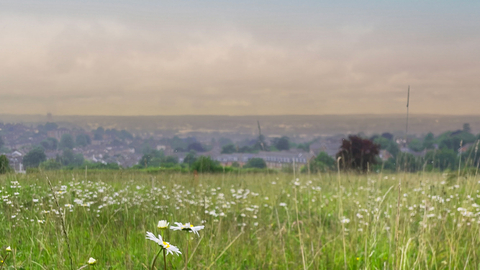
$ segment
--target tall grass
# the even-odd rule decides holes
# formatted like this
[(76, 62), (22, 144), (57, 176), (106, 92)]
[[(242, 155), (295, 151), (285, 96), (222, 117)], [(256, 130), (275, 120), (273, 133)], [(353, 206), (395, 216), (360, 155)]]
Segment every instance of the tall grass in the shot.
[[(70, 257), (75, 269), (83, 266), (90, 257), (97, 259), (97, 269), (148, 269), (152, 259), (158, 251), (158, 247), (146, 241), (145, 231), (155, 231), (159, 219), (206, 225), (199, 237), (188, 233), (190, 249), (187, 260), (189, 269), (448, 269), (480, 269), (480, 200), (479, 185), (475, 175), (462, 176), (433, 173), (381, 175), (328, 174), (310, 175), (272, 174), (254, 174), (198, 175), (198, 180), (188, 174), (136, 174), (117, 171), (80, 173), (56, 172), (0, 176), (0, 246), (11, 246), (13, 251), (4, 269), (70, 269)], [(171, 243), (181, 248), (187, 246), (185, 235), (166, 230), (165, 237)], [(174, 269), (183, 268), (185, 258), (170, 255), (167, 267)], [(47, 179), (51, 181), (58, 206), (53, 195)], [(401, 177), (401, 194), (397, 187)]]

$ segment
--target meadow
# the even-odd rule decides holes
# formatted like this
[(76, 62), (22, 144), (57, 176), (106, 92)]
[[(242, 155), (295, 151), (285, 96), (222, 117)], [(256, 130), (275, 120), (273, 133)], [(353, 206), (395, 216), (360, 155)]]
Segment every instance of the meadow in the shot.
[[(283, 173), (253, 174), (152, 174), (123, 171), (105, 172), (55, 171), (26, 174), (9, 174), (0, 176), (0, 237), (1, 255), (7, 257), (0, 269), (109, 269), (151, 269), (152, 260), (159, 251), (159, 246), (145, 237), (147, 231), (158, 234), (157, 224), (159, 220), (205, 225), (198, 235), (188, 232), (168, 230), (164, 231), (164, 239), (182, 251), (182, 256), (167, 255), (167, 269), (183, 269), (187, 260), (188, 269), (480, 269), (480, 263), (480, 185), (475, 174), (467, 175), (432, 173), (406, 174), (335, 174), (295, 175)], [(155, 269), (164, 269), (163, 258), (161, 254)], [(86, 263), (91, 256), (97, 263), (91, 266)], [(4, 251), (7, 246), (11, 247), (11, 252)]]

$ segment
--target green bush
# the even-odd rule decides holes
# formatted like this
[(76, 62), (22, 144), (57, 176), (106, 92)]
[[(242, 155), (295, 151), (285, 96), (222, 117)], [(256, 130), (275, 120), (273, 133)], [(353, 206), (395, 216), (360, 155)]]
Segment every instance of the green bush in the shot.
[(213, 160), (209, 157), (205, 156), (201, 156), (192, 164), (191, 169), (192, 171), (196, 171), (200, 173), (206, 173), (221, 172), (225, 171), (218, 161)]
[(244, 168), (255, 168), (262, 169), (267, 167), (266, 162), (261, 158), (252, 158), (248, 160), (247, 164), (245, 164)]
[(4, 174), (10, 171), (11, 169), (9, 165), (9, 161), (7, 157), (5, 155), (1, 155), (0, 158), (0, 174)]

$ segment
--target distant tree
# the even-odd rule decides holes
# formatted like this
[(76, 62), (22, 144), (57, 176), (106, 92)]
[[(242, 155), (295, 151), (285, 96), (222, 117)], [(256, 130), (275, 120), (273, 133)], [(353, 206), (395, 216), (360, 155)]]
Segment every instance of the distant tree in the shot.
[(231, 165), (231, 167), (238, 168), (240, 167), (240, 164), (238, 162), (234, 161)]
[(375, 141), (377, 139), (381, 137), (377, 134), (375, 134), (373, 135), (369, 138), (371, 141)]
[(373, 142), (381, 147), (379, 149), (386, 150), (394, 157), (396, 157), (400, 151), (399, 147), (398, 147), (397, 143), (382, 136), (381, 137), (377, 137)]
[(240, 147), (238, 150), (239, 153), (253, 153), (258, 151), (258, 149), (252, 147), (246, 146), (242, 146), (244, 147)]
[(10, 171), (11, 169), (9, 165), (9, 161), (7, 157), (4, 155), (0, 155), (0, 174), (4, 174)]
[(352, 135), (347, 138), (349, 139), (344, 139), (341, 146), (339, 151), (336, 156), (337, 158), (341, 158), (340, 163), (340, 168), (344, 170), (355, 170), (363, 172), (366, 172), (369, 166), (376, 164), (380, 146), (374, 143), (368, 139), (364, 139), (358, 136)]
[(425, 137), (423, 141), (423, 149), (433, 149), (434, 147), (434, 143), (435, 137), (434, 139), (434, 134), (430, 132)]
[(164, 151), (152, 150), (149, 152), (144, 154), (140, 160), (138, 164), (140, 166), (145, 168), (148, 167), (158, 167), (163, 161), (165, 156), (163, 152)]
[(284, 136), (280, 138), (276, 138), (273, 140), (273, 144), (278, 150), (282, 151), (283, 150), (288, 150), (290, 149), (290, 145), (289, 138), (286, 136)]
[(469, 123), (464, 123), (463, 126), (463, 131), (469, 133), (471, 133), (471, 128)]
[(59, 127), (58, 126), (56, 123), (48, 122), (47, 122), (44, 127), (46, 129), (44, 130), (50, 131), (55, 130)]
[(188, 144), (183, 140), (177, 136), (172, 137), (174, 138), (168, 140), (172, 149), (180, 149), (178, 148), (184, 149), (186, 148)]
[(94, 140), (103, 140), (103, 137), (105, 133), (105, 131), (103, 127), (99, 127), (95, 130), (94, 131)]
[(89, 136), (85, 134), (78, 134), (76, 137), (75, 143), (77, 146), (84, 147), (90, 144), (91, 142), (91, 140)]
[(2, 137), (0, 135), (0, 148), (2, 148), (5, 144), (5, 143)]
[(230, 154), (236, 152), (236, 148), (235, 145), (231, 144), (227, 144), (229, 145), (224, 145), (222, 148), (222, 149), (221, 153), (224, 154)]
[(121, 130), (120, 135), (121, 133), (121, 139), (127, 139), (131, 140), (133, 139), (133, 135), (127, 131), (125, 130)]
[[(120, 131), (114, 128), (115, 129), (108, 129), (104, 131), (104, 134), (109, 136), (114, 139), (116, 139), (115, 138), (123, 141), (123, 140), (127, 139), (131, 140), (133, 139), (133, 135), (127, 131), (126, 130), (122, 130)], [(98, 132), (101, 133), (101, 130)], [(103, 135), (102, 136), (103, 138)]]
[(72, 150), (70, 149), (65, 149), (62, 154), (61, 157), (61, 161), (63, 166), (66, 166), (70, 165), (74, 163), (74, 154)]
[(336, 163), (334, 158), (330, 157), (327, 153), (322, 151), (317, 155), (313, 161), (309, 163), (310, 167), (310, 171), (313, 173), (320, 172), (324, 172), (332, 170), (335, 170), (336, 166)]
[(46, 160), (46, 156), (42, 147), (36, 147), (28, 152), (23, 158), (23, 164), (25, 168), (34, 168), (38, 167), (40, 163)]
[(412, 139), (408, 144), (408, 147), (412, 150), (418, 152), (424, 150), (423, 145), (423, 144), (420, 140), (416, 139)]
[(456, 136), (448, 138), (446, 138), (442, 139), (439, 144), (439, 148), (442, 149), (449, 149), (455, 152), (457, 152), (460, 147), (461, 142), (462, 143), (464, 144), (467, 143), (463, 141), (460, 137)]
[(408, 153), (400, 153), (397, 158), (396, 162), (397, 168), (400, 171), (414, 172), (422, 170), (425, 163), (424, 159), (421, 157), (416, 157), (412, 154)]
[(65, 149), (62, 154), (61, 159), (62, 165), (67, 166), (72, 166), (77, 167), (82, 165), (84, 161), (84, 158), (82, 154), (74, 154), (74, 152), (73, 151), (69, 149)]
[(140, 152), (145, 155), (149, 154), (153, 151), (154, 151), (150, 145), (149, 143), (145, 142), (144, 141), (140, 148)]
[(191, 137), (188, 137), (182, 140), (187, 144), (187, 145), (193, 143), (193, 142), (197, 142), (197, 139), (195, 137), (189, 136)]
[(46, 150), (52, 150), (52, 151), (57, 149), (58, 145), (58, 140), (56, 138), (52, 138), (50, 137), (46, 139), (41, 141), (40, 145)]
[(197, 142), (194, 142), (190, 143), (187, 147), (187, 151), (189, 151), (193, 150), (197, 152), (204, 152), (205, 150), (201, 143)]
[(54, 159), (50, 159), (46, 161), (45, 161), (40, 164), (40, 168), (42, 168), (44, 170), (60, 170), (62, 168), (62, 164)]
[(258, 168), (262, 169), (267, 167), (266, 162), (261, 158), (250, 158), (246, 164), (245, 164), (244, 168)]
[[(318, 155), (307, 164), (310, 168), (309, 170), (312, 173), (322, 172), (326, 172), (331, 170), (335, 170), (336, 166), (335, 160), (331, 157), (325, 152), (320, 152)], [(306, 172), (308, 171), (308, 166), (304, 166), (301, 171), (305, 173)]]
[(114, 170), (119, 170), (121, 167), (116, 163), (109, 163), (105, 164), (98, 162), (94, 163), (85, 161), (84, 164), (86, 166), (90, 169), (91, 167), (91, 169)]
[(166, 156), (164, 160), (164, 163), (177, 164), (178, 164), (178, 157), (174, 156)]
[(75, 143), (72, 135), (68, 134), (63, 134), (61, 138), (59, 146), (60, 146), (60, 149), (73, 149), (75, 145)]
[(458, 157), (457, 153), (453, 150), (444, 148), (444, 149), (437, 150), (433, 150), (426, 153), (425, 157), (426, 163), (427, 164), (433, 168), (436, 169), (444, 170), (448, 169), (452, 170), (456, 169), (458, 162)]
[(391, 141), (393, 141), (394, 138), (393, 134), (386, 132), (384, 133), (382, 133), (381, 137), (385, 138)]
[(304, 144), (299, 144), (297, 145), (297, 149), (300, 149), (307, 152), (310, 151), (310, 143), (302, 143)]
[(188, 164), (190, 166), (195, 162), (197, 158), (196, 159), (196, 155), (194, 151), (190, 151), (185, 157), (183, 163)]
[(209, 157), (203, 156), (201, 156), (192, 164), (191, 169), (198, 172), (202, 173), (206, 173), (217, 172), (222, 171), (222, 167), (219, 163), (218, 161), (213, 160)]
[(449, 131), (442, 134), (437, 138), (439, 148), (442, 149), (449, 149), (455, 151), (453, 152), (458, 152), (461, 143), (464, 145), (468, 143), (472, 143), (476, 141), (477, 138), (472, 134), (464, 131), (462, 130), (458, 130), (453, 132)]
[(82, 154), (78, 153), (74, 155), (74, 160), (73, 165), (76, 166), (82, 166), (84, 162), (84, 158)]
[(232, 140), (228, 138), (221, 137), (218, 141), (218, 142), (222, 147), (226, 145), (233, 144)]

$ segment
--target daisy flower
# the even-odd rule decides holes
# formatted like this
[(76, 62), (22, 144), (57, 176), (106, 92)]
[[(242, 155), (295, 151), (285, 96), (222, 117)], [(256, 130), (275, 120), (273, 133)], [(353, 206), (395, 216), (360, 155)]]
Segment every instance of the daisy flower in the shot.
[(170, 254), (174, 254), (178, 256), (181, 253), (177, 247), (170, 244), (170, 243), (163, 241), (161, 235), (158, 235), (158, 239), (153, 233), (147, 231), (146, 235), (146, 239), (153, 241), (159, 245), (164, 249), (167, 251), (167, 255)]
[(169, 225), (169, 224), (170, 223), (165, 220), (160, 220), (158, 223), (157, 228), (160, 229), (167, 229)]
[(7, 252), (11, 252), (12, 250), (10, 246), (9, 246), (7, 247), (6, 247), (5, 251)]
[(97, 260), (91, 257), (90, 257), (88, 261), (88, 264), (91, 265), (95, 265), (97, 261)]
[(171, 226), (170, 228), (173, 230), (181, 230), (185, 231), (194, 232), (198, 237), (199, 235), (198, 231), (204, 229), (204, 226), (196, 226), (192, 225), (189, 223), (184, 224), (177, 222), (174, 223), (178, 226)]

